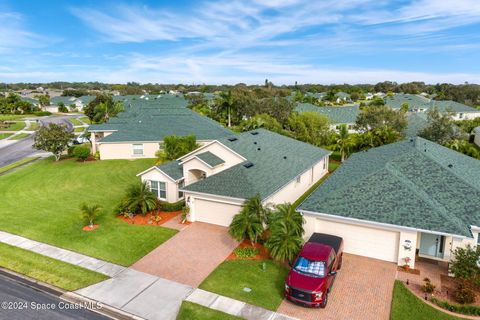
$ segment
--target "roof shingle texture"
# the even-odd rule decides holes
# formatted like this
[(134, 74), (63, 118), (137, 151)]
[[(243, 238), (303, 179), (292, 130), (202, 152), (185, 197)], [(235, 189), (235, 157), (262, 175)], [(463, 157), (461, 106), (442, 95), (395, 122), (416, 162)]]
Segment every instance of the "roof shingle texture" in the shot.
[(256, 135), (246, 132), (236, 136), (236, 142), (225, 139), (218, 140), (223, 144), (244, 157), (254, 165), (249, 168), (244, 167), (245, 162), (237, 165), (200, 181), (187, 186), (184, 190), (231, 197), (235, 198), (246, 199), (258, 194), (263, 199), (267, 198), (299, 175), (307, 170), (331, 152), (296, 140), (259, 128)]
[(471, 237), (470, 225), (480, 225), (480, 161), (469, 157), (424, 139), (418, 137), (352, 155), (346, 162), (299, 206), (300, 210), (340, 216), (457, 235)]
[(114, 133), (102, 139), (100, 143), (113, 142), (131, 142), (162, 141), (165, 136), (172, 135), (180, 136), (195, 135), (198, 140), (211, 140), (231, 135), (231, 131), (225, 128), (218, 123), (206, 117), (200, 115), (185, 107), (187, 103), (185, 99), (179, 97), (166, 95), (166, 96), (155, 96), (146, 100), (147, 97), (143, 98), (128, 96), (124, 98), (125, 111), (117, 115), (117, 117), (110, 119), (108, 123), (103, 124), (91, 125), (88, 130), (93, 131), (114, 130)]
[(179, 180), (183, 178), (183, 169), (181, 165), (176, 161), (168, 161), (170, 162), (163, 163), (157, 166), (156, 167), (166, 174), (171, 178), (175, 180), (175, 181)]
[(207, 151), (202, 153), (196, 154), (197, 159), (198, 158), (209, 165), (209, 166), (214, 167), (221, 164), (225, 163), (225, 161), (219, 157), (209, 151)]
[(355, 106), (328, 107), (319, 107), (309, 103), (298, 103), (297, 108), (296, 106), (295, 111), (299, 112), (317, 112), (328, 117), (329, 121), (333, 124), (348, 124), (355, 123), (356, 119), (360, 112), (359, 106), (355, 105)]

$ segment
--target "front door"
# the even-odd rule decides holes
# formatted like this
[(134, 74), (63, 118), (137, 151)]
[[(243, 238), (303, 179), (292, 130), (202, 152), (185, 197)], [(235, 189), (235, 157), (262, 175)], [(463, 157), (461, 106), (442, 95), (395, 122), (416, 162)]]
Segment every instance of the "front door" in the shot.
[(419, 253), (422, 255), (434, 257), (439, 258), (443, 258), (444, 250), (444, 243), (445, 241), (444, 236), (426, 233), (421, 233), (420, 246)]

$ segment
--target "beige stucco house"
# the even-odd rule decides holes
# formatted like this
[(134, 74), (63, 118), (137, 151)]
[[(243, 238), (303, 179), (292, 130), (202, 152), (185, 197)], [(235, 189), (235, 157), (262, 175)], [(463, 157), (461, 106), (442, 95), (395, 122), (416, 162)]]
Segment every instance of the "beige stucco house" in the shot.
[(478, 243), (480, 228), (480, 161), (421, 138), (414, 138), (355, 154), (349, 159), (299, 206), (299, 211), (304, 213), (306, 238), (314, 232), (324, 232), (344, 237), (345, 252), (393, 262), (402, 265), (409, 264), (413, 269), (416, 257), (449, 262), (452, 257), (452, 251), (468, 244), (474, 246)]
[(474, 143), (478, 146), (480, 146), (480, 127), (476, 127), (473, 132), (474, 134)]
[(200, 115), (186, 107), (186, 101), (181, 97), (166, 95), (152, 96), (128, 97), (124, 102), (125, 110), (116, 117), (110, 119), (108, 123), (91, 125), (88, 130), (92, 147), (92, 153), (98, 152), (101, 160), (112, 159), (124, 159), (155, 158), (165, 136), (173, 135), (180, 136), (195, 135), (198, 143), (202, 145), (216, 139), (231, 135), (230, 131), (211, 119)]
[(260, 196), (264, 204), (271, 206), (278, 204), (295, 201), (328, 172), (328, 162), (329, 152), (305, 143), (263, 129), (259, 129), (210, 142), (177, 160), (152, 167), (138, 174), (142, 181), (146, 181), (161, 201), (175, 202), (184, 199), (190, 208), (189, 220), (206, 222), (224, 226), (228, 226), (232, 220), (233, 216), (239, 212), (245, 200), (256, 195)]

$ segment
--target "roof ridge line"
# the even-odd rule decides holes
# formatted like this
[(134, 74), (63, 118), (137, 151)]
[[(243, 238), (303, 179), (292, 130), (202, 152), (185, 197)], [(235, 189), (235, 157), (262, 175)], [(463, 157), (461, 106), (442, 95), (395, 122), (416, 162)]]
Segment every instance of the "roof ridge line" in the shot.
[[(448, 212), (444, 205), (435, 200), (430, 198), (426, 192), (417, 186), (407, 178), (388, 161), (385, 166), (385, 169), (397, 179), (401, 183), (411, 190), (412, 190), (415, 195), (423, 201), (424, 201), (434, 208), (438, 208), (440, 215), (445, 218), (447, 217), (451, 217)], [(463, 229), (464, 227), (460, 222), (456, 216), (454, 216), (457, 226)]]
[[(436, 163), (436, 164), (444, 169), (469, 186), (474, 189), (480, 191), (480, 190), (477, 186), (473, 185), (463, 177), (451, 170), (448, 170), (446, 166), (445, 166), (439, 162), (434, 158), (428, 156), (428, 153), (421, 152), (420, 150), (416, 149), (418, 153), (419, 153), (424, 157)], [(438, 146), (442, 147), (451, 152), (458, 153), (459, 156), (462, 156), (470, 158), (474, 160), (477, 160), (466, 155), (458, 152), (452, 149), (446, 147), (439, 144)], [(425, 139), (426, 140), (431, 143), (434, 143), (429, 140)]]

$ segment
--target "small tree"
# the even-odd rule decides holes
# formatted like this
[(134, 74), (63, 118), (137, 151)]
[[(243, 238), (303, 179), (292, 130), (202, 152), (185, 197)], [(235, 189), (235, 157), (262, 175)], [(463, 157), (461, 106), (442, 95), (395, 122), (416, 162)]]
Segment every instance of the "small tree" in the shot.
[(245, 201), (239, 214), (235, 215), (229, 227), (229, 233), (236, 241), (242, 241), (246, 239), (250, 240), (252, 244), (256, 243), (258, 238), (264, 232), (264, 225), (268, 217), (269, 211), (262, 204), (260, 196), (255, 196)]
[(294, 258), (300, 249), (303, 241), (302, 237), (304, 233), (303, 225), (304, 221), (303, 217), (295, 208), (292, 204), (286, 203), (277, 206), (269, 221), (269, 227), (271, 234), (264, 245), (269, 251), (271, 256), (275, 259), (280, 261), (291, 260)]
[(349, 133), (348, 130), (347, 125), (343, 124), (342, 124), (339, 131), (334, 148), (339, 151), (340, 151), (341, 155), (341, 162), (344, 162), (346, 156), (349, 152), (351, 147), (355, 146), (355, 142), (352, 137)]
[(148, 211), (152, 211), (158, 207), (158, 200), (156, 196), (149, 188), (145, 182), (141, 183), (141, 182), (130, 185), (127, 190), (126, 194), (120, 206), (122, 209), (135, 214), (139, 213), (145, 216)]
[(75, 145), (72, 151), (72, 156), (79, 159), (84, 161), (89, 157), (90, 153), (90, 148), (86, 145)]
[(453, 253), (454, 259), (450, 263), (449, 267), (449, 271), (456, 277), (468, 281), (472, 281), (477, 284), (480, 284), (480, 268), (478, 264), (480, 257), (480, 245), (475, 248), (469, 245), (464, 248), (456, 248)]
[(198, 148), (198, 144), (196, 142), (196, 138), (194, 135), (179, 137), (173, 135), (171, 136), (166, 136), (161, 144), (160, 150), (156, 154), (160, 162), (169, 161), (174, 160)]
[(454, 123), (451, 118), (451, 114), (445, 113), (441, 114), (437, 108), (432, 109), (427, 111), (428, 123), (427, 127), (421, 130), (418, 135), (424, 138), (437, 143), (444, 145), (449, 143), (453, 140), (459, 137), (459, 133), (456, 128)]
[(80, 206), (80, 207), (82, 214), (82, 218), (86, 220), (89, 224), (90, 227), (93, 227), (93, 223), (95, 219), (99, 216), (101, 212), (101, 208), (99, 205), (95, 204), (91, 205), (88, 205), (85, 203)]
[(38, 150), (42, 150), (53, 153), (55, 157), (55, 162), (59, 160), (61, 155), (68, 147), (68, 145), (74, 137), (73, 133), (67, 130), (65, 126), (53, 123), (51, 123), (47, 126), (43, 126), (39, 129), (35, 135), (34, 140), (34, 147)]
[(61, 102), (59, 103), (58, 104), (58, 111), (64, 113), (68, 113), (68, 109), (67, 108), (64, 104), (65, 103)]

